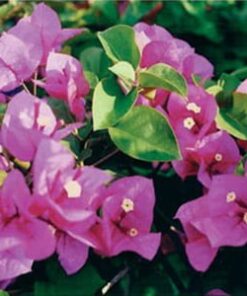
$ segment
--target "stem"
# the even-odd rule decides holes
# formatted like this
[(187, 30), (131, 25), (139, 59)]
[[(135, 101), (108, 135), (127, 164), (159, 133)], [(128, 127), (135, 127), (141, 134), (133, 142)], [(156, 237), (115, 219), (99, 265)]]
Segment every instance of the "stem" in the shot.
[(101, 290), (101, 295), (106, 295), (112, 287), (116, 284), (128, 273), (129, 269), (127, 266), (126, 268), (125, 268), (119, 272), (116, 276), (114, 276), (112, 280), (105, 285)]
[(5, 149), (3, 149), (2, 153), (4, 157), (8, 163), (8, 164), (11, 170), (13, 167), (13, 165), (9, 157), (9, 155)]
[(233, 75), (240, 79), (243, 79), (247, 77), (247, 67), (246, 67), (239, 69), (234, 71), (234, 72), (231, 73), (231, 75)]
[[(33, 95), (36, 96), (37, 94), (37, 86), (34, 82), (33, 84)], [(38, 77), (38, 71), (36, 71), (34, 75), (34, 80), (36, 81)]]
[(117, 150), (116, 148), (115, 150), (105, 156), (101, 159), (92, 164), (94, 166), (96, 166), (104, 162), (119, 152), (118, 148)]
[(32, 95), (28, 88), (25, 84), (26, 83), (22, 83), (22, 87), (23, 87), (25, 91), (31, 95)]

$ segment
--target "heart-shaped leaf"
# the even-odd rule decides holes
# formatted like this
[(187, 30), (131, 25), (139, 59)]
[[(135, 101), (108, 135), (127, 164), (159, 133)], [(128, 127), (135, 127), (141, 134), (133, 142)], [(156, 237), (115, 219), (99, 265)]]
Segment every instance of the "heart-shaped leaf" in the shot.
[(117, 82), (116, 78), (112, 77), (112, 78), (103, 79), (103, 80), (99, 82), (94, 92), (93, 101), (93, 110), (94, 130), (104, 129), (112, 126), (118, 122), (130, 109), (134, 104), (137, 97), (137, 90), (133, 89), (126, 97)]
[(135, 34), (134, 29), (126, 25), (117, 25), (108, 29), (103, 32), (98, 33), (98, 37), (108, 57), (115, 63), (120, 61), (124, 61), (128, 62), (135, 68), (138, 66), (140, 58), (139, 50), (135, 42)]
[(141, 87), (146, 88), (162, 88), (169, 91), (178, 93), (179, 94), (183, 96), (187, 96), (187, 85), (185, 80), (183, 76), (170, 66), (165, 64), (160, 63), (152, 66), (146, 70), (140, 72), (139, 77), (139, 83)]
[(147, 161), (169, 161), (181, 158), (180, 157), (180, 153), (175, 136), (169, 123), (163, 115), (154, 109), (144, 106), (135, 107), (123, 117), (119, 123), (113, 127), (109, 128), (109, 131), (111, 138), (118, 148), (125, 153), (134, 158)]

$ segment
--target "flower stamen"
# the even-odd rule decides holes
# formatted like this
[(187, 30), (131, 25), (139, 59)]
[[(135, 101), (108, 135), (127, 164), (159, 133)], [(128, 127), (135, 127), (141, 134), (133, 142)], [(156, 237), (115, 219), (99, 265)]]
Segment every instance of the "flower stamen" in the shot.
[(131, 228), (128, 233), (130, 233), (128, 234), (132, 237), (134, 237), (138, 235), (138, 230), (135, 228)]
[(81, 186), (77, 181), (72, 180), (68, 181), (65, 185), (64, 188), (66, 191), (69, 199), (70, 198), (79, 198), (81, 195), (82, 189), (81, 191)]
[(197, 103), (191, 102), (187, 104), (186, 107), (187, 110), (190, 111), (195, 112), (193, 113), (197, 114), (201, 112), (201, 107), (196, 104)]
[(183, 124), (183, 125), (186, 129), (191, 130), (195, 125), (196, 124), (193, 118), (192, 117), (188, 117), (184, 119)]
[(227, 203), (234, 202), (232, 201), (236, 200), (236, 193), (234, 192), (229, 192), (226, 197), (226, 198)]
[(223, 157), (222, 154), (218, 153), (216, 153), (214, 158), (216, 158), (214, 159), (218, 162), (222, 161)]
[(134, 203), (131, 199), (127, 198), (124, 198), (122, 203), (121, 206), (121, 207), (124, 211), (126, 213), (130, 212), (134, 210)]

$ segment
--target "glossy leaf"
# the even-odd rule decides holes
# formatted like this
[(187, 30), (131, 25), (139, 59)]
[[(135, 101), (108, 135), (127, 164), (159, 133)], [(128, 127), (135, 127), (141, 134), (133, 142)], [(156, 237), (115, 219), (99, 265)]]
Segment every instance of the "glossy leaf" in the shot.
[(139, 82), (141, 87), (146, 88), (162, 88), (169, 91), (178, 93), (179, 94), (183, 96), (187, 96), (187, 87), (186, 82), (182, 75), (178, 73), (175, 69), (165, 64), (160, 63), (152, 66), (146, 70), (141, 72), (139, 75)]
[(129, 93), (133, 87), (133, 85), (135, 81), (135, 71), (130, 63), (122, 61), (120, 62), (119, 62), (113, 66), (108, 69), (117, 76), (121, 80), (125, 87), (127, 91), (127, 93)]
[(226, 131), (232, 135), (239, 139), (246, 140), (247, 140), (247, 95), (245, 94), (238, 93), (234, 93), (233, 97), (232, 106), (231, 108), (223, 108), (219, 110), (216, 120), (218, 127)]
[(168, 161), (180, 158), (180, 154), (174, 134), (166, 118), (160, 113), (154, 109), (144, 106), (137, 106), (132, 109), (117, 125), (109, 129), (109, 131), (111, 138), (118, 148), (130, 156), (137, 159), (148, 161)]
[(126, 25), (117, 25), (102, 32), (98, 33), (98, 37), (108, 57), (115, 63), (120, 61), (124, 61), (129, 62), (135, 69), (139, 63), (140, 55), (139, 50), (135, 42), (135, 35), (134, 30), (130, 27)]
[(90, 46), (81, 51), (80, 56), (80, 60), (83, 66), (84, 71), (87, 71), (92, 73), (100, 79), (101, 79), (106, 76), (108, 72), (108, 68), (110, 65), (110, 61), (107, 57), (102, 48), (94, 46)]
[(76, 274), (68, 277), (56, 261), (50, 261), (46, 264), (47, 274), (49, 281), (45, 282), (36, 282), (35, 287), (35, 291), (34, 296), (45, 296), (43, 295), (52, 296), (66, 296), (70, 295), (77, 296), (90, 296), (95, 294), (105, 283), (101, 278), (94, 267), (92, 265), (88, 264), (84, 267)]
[(126, 96), (125, 96), (117, 82), (115, 78), (107, 78), (99, 82), (94, 92), (93, 101), (93, 110), (94, 130), (104, 129), (112, 126), (118, 122), (130, 109), (133, 105), (136, 99), (137, 95), (137, 90), (135, 89), (130, 93)]

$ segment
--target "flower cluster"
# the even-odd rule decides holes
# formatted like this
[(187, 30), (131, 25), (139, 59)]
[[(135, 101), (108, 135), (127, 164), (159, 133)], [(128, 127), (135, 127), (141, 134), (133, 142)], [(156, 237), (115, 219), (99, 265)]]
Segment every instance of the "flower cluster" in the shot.
[[(183, 40), (175, 38), (165, 29), (156, 25), (151, 26), (144, 23), (138, 23), (134, 28), (136, 35), (136, 42), (141, 54), (140, 68), (144, 69), (158, 63), (163, 63), (172, 66), (182, 74), (187, 79), (189, 83), (193, 84), (193, 76), (199, 75), (204, 81), (213, 76), (213, 67), (207, 59), (200, 55), (196, 54), (193, 48)], [(151, 105), (154, 106), (165, 104), (169, 93), (167, 91), (160, 89), (156, 89), (155, 93), (152, 99)], [(145, 104), (151, 104), (147, 100), (144, 93), (140, 98), (140, 101)]]
[[(240, 148), (245, 146), (244, 140), (238, 148), (236, 140), (227, 133), (217, 127), (216, 120), (218, 109), (216, 98), (204, 89), (204, 82), (213, 75), (213, 67), (205, 58), (195, 53), (193, 49), (185, 42), (174, 37), (164, 29), (155, 25), (151, 26), (141, 23), (135, 26), (137, 43), (141, 53), (140, 68), (147, 68), (157, 63), (164, 63), (173, 67), (186, 78), (188, 85), (188, 96), (184, 98), (175, 93), (171, 93), (158, 88), (151, 101), (143, 94), (140, 99), (141, 104), (150, 104), (167, 116), (177, 137), (183, 159), (173, 161), (172, 165), (175, 171), (183, 180), (189, 176), (197, 176), (197, 180), (203, 185), (205, 195), (181, 206), (175, 217), (182, 222), (186, 236), (186, 251), (189, 261), (196, 270), (205, 271), (213, 261), (220, 247), (227, 246), (242, 246), (246, 243), (247, 225), (247, 193), (245, 189), (247, 181), (245, 176), (234, 176), (235, 170), (241, 159)], [(239, 93), (247, 93), (246, 86), (246, 80), (235, 90)], [(196, 75), (201, 78), (198, 83), (195, 79)]]
[[(39, 4), (35, 8), (31, 16), (21, 19), (18, 24), (0, 37), (0, 82), (1, 102), (6, 108), (1, 124), (0, 139), (0, 282), (8, 282), (21, 275), (31, 271), (33, 263), (57, 253), (60, 262), (68, 275), (77, 272), (85, 263), (88, 257), (89, 248), (93, 248), (96, 253), (103, 256), (114, 256), (125, 251), (132, 251), (149, 260), (155, 256), (160, 244), (160, 233), (149, 233), (152, 223), (155, 198), (152, 181), (143, 177), (128, 177), (115, 180), (111, 174), (94, 167), (76, 163), (72, 153), (61, 140), (80, 128), (85, 117), (85, 97), (89, 91), (89, 85), (85, 78), (80, 62), (71, 56), (59, 52), (63, 42), (82, 31), (75, 29), (63, 29), (55, 12), (44, 4)], [(39, 99), (36, 95), (37, 86), (51, 97), (64, 101), (74, 116), (74, 123), (66, 124), (56, 117), (46, 98)], [(34, 93), (30, 93), (30, 88), (35, 89)]]
[[(35, 261), (43, 260), (55, 254), (67, 274), (73, 274), (80, 270), (87, 261), (90, 248), (99, 256), (115, 256), (126, 251), (134, 252), (148, 260), (152, 260), (160, 247), (161, 234), (151, 232), (155, 202), (155, 193), (152, 180), (142, 176), (121, 177), (92, 165), (87, 167), (75, 156), (65, 143), (69, 136), (78, 134), (78, 130), (92, 120), (90, 90), (94, 88), (87, 80), (81, 64), (76, 58), (62, 52), (63, 42), (84, 32), (80, 29), (63, 29), (55, 12), (44, 4), (37, 4), (31, 16), (22, 18), (14, 27), (0, 36), (0, 102), (1, 106), (0, 129), (0, 284), (7, 284), (20, 275), (30, 272)], [(130, 144), (126, 135), (121, 139), (121, 128), (128, 128), (128, 114), (134, 109), (149, 112), (148, 119), (158, 114), (157, 125), (159, 131), (163, 131), (161, 124), (165, 124), (164, 135), (174, 139), (173, 148), (179, 146), (182, 158), (174, 156), (171, 165), (177, 175), (184, 179), (193, 175), (202, 186), (203, 196), (180, 206), (175, 217), (181, 221), (184, 230), (183, 241), (188, 258), (192, 266), (199, 271), (205, 271), (213, 261), (219, 249), (225, 246), (244, 246), (247, 242), (247, 165), (241, 177), (235, 173), (247, 141), (239, 141), (220, 127), (216, 120), (219, 109), (215, 96), (206, 89), (205, 82), (213, 77), (213, 67), (207, 59), (200, 55), (186, 42), (176, 38), (163, 28), (138, 22), (133, 29), (136, 43), (131, 54), (123, 54), (107, 43), (113, 36), (111, 30), (100, 35), (107, 56), (116, 64), (113, 73), (118, 76), (118, 80), (109, 78), (101, 81), (96, 87), (111, 110), (102, 110), (99, 127), (109, 128), (112, 141), (130, 149), (129, 156), (134, 156), (139, 147), (136, 159), (142, 157), (143, 151), (140, 146), (148, 146), (151, 150), (148, 161), (157, 151), (164, 155), (162, 145), (155, 150), (155, 145), (159, 146), (160, 134), (156, 143), (146, 143), (148, 136), (136, 143), (134, 138), (138, 136), (138, 130), (145, 122), (145, 118), (136, 125)], [(149, 68), (158, 64), (166, 65), (180, 81), (184, 81), (188, 91), (186, 97), (166, 87), (145, 87), (139, 82), (142, 73), (147, 76)], [(55, 100), (62, 101), (70, 115), (70, 124), (56, 114), (50, 102)], [(121, 83), (121, 79), (130, 86), (128, 93), (121, 94), (120, 103), (115, 92), (118, 87), (110, 83)], [(247, 79), (238, 88), (236, 92), (242, 95), (247, 93)], [(147, 133), (153, 139), (154, 126), (148, 124)], [(123, 31), (130, 33), (127, 28), (120, 25)], [(121, 72), (118, 62), (126, 68)], [(132, 58), (137, 60), (132, 64), (128, 63)], [(162, 169), (171, 168), (166, 163)]]

